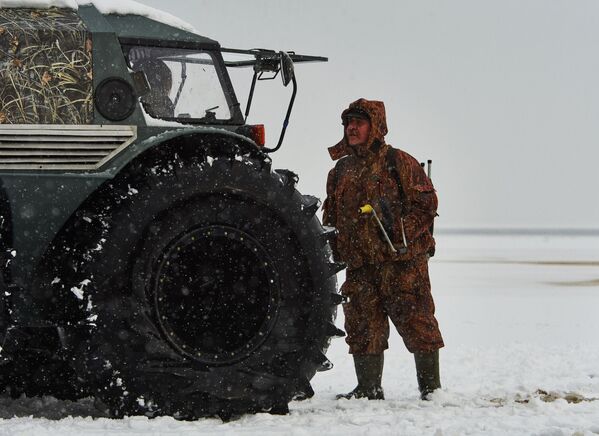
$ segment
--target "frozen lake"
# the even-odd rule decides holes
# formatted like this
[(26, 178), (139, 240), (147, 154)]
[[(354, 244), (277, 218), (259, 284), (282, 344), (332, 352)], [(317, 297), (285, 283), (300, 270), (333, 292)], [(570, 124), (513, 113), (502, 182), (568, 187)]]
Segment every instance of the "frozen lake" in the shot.
[[(352, 362), (343, 339), (335, 339), (327, 355), (336, 366), (330, 371), (318, 374), (312, 382), (317, 395), (311, 400), (291, 403), (289, 416), (254, 415), (224, 424), (215, 418), (183, 423), (170, 418), (149, 419), (138, 417), (117, 421), (84, 417), (96, 414), (88, 399), (75, 404), (49, 398), (12, 400), (0, 397), (0, 434), (78, 434), (289, 434), (298, 435), (325, 434), (478, 435), (599, 435), (599, 375), (599, 236), (491, 236), (439, 235), (437, 255), (431, 261), (431, 277), (439, 321), (447, 345), (441, 352), (442, 389), (430, 403), (418, 400), (413, 359), (393, 331), (385, 363), (384, 384), (387, 401), (334, 401), (334, 394), (352, 389), (355, 384)], [(341, 312), (337, 324), (344, 325)]]

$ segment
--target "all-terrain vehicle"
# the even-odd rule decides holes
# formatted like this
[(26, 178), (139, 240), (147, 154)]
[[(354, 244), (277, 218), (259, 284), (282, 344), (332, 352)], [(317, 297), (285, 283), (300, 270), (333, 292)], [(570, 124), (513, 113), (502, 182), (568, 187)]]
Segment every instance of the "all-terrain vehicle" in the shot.
[[(332, 262), (328, 242), (335, 230), (322, 227), (316, 216), (319, 200), (296, 191), (297, 176), (289, 170), (272, 170), (269, 153), (281, 146), (284, 128), (276, 148), (264, 147), (262, 127), (245, 124), (256, 81), (278, 75), (295, 88), (287, 112), (286, 127), (296, 90), (293, 62), (327, 60), (284, 52), (224, 49), (215, 41), (141, 15), (102, 13), (91, 3), (77, 8), (0, 9), (0, 232), (1, 254), (0, 342), (1, 346), (0, 384), (15, 396), (52, 394), (65, 399), (92, 395), (115, 417), (131, 414), (170, 415), (182, 418), (264, 411), (284, 413), (291, 398), (313, 395), (310, 380), (316, 372), (332, 366), (324, 354), (331, 337), (344, 334), (334, 326), (335, 307), (340, 301), (334, 275), (342, 266)], [(227, 68), (253, 66), (254, 76), (245, 117), (233, 89)], [(236, 56), (226, 62), (223, 53)]]

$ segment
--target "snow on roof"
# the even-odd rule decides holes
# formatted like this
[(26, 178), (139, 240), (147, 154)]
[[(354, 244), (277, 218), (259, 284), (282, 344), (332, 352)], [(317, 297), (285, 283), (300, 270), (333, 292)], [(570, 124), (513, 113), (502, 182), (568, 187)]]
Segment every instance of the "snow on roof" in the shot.
[[(132, 0), (77, 0), (79, 5), (93, 4), (102, 14), (129, 15), (139, 15), (164, 24), (193, 33), (197, 33), (193, 26), (183, 20), (168, 13), (142, 4)], [(47, 0), (50, 1), (73, 1), (71, 0)]]
[(142, 4), (132, 0), (0, 0), (0, 8), (23, 8), (46, 9), (52, 7), (73, 9), (77, 10), (79, 5), (86, 5), (93, 4), (101, 14), (128, 15), (139, 15), (164, 24), (193, 33), (197, 33), (193, 26), (186, 22), (168, 13)]
[(52, 7), (75, 9), (78, 9), (77, 0), (0, 0), (0, 8), (23, 8), (42, 9), (46, 9)]

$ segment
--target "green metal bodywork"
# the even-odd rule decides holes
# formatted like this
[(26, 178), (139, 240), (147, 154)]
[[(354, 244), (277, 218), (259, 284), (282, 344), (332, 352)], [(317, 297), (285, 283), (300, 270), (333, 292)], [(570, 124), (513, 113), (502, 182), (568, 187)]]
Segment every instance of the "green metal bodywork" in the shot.
[[(225, 137), (255, 146), (248, 138), (234, 133), (243, 124), (243, 118), (226, 72), (224, 87), (230, 101), (232, 118), (228, 125), (211, 126), (207, 125), (171, 126), (148, 126), (139, 101), (131, 115), (124, 120), (115, 122), (105, 118), (94, 108), (92, 118), (87, 121), (92, 125), (125, 125), (137, 127), (137, 138), (111, 160), (97, 170), (91, 171), (25, 170), (0, 170), (0, 193), (4, 198), (4, 205), (11, 210), (0, 210), (2, 218), (10, 221), (10, 225), (4, 227), (1, 249), (14, 253), (9, 263), (11, 281), (25, 294), (35, 295), (36, 270), (49, 246), (71, 216), (102, 184), (116, 176), (127, 164), (147, 151), (178, 137), (200, 135), (204, 138)], [(102, 15), (93, 5), (80, 7), (77, 13), (93, 41), (93, 90), (104, 80), (111, 77), (119, 77), (134, 86), (122, 49), (122, 44), (132, 43), (184, 48), (210, 49), (218, 51), (219, 45), (216, 41), (139, 16)]]

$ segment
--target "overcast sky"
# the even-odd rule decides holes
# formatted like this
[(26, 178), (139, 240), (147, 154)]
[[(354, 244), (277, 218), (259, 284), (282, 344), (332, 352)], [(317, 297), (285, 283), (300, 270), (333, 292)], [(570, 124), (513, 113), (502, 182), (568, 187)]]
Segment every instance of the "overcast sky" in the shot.
[[(273, 0), (140, 0), (144, 4), (165, 10), (190, 22), (202, 34), (217, 40), (225, 47), (246, 48), (262, 47), (330, 57), (328, 63), (297, 65), (298, 95), (284, 147), (273, 156), (275, 167), (291, 168), (300, 174), (300, 190), (323, 197), (326, 175), (332, 164), (325, 149), (342, 138), (339, 114), (348, 103), (360, 97), (385, 101), (389, 126), (388, 143), (402, 148), (420, 160), (433, 159), (433, 179), (440, 198), (438, 227), (473, 227), (599, 228), (599, 85), (599, 0), (447, 0), (295, 1)], [(278, 82), (257, 89), (256, 107), (250, 122), (265, 122), (271, 146), (276, 142), (289, 91)], [(245, 104), (245, 90), (237, 96)], [(252, 70), (246, 70), (248, 83)]]

